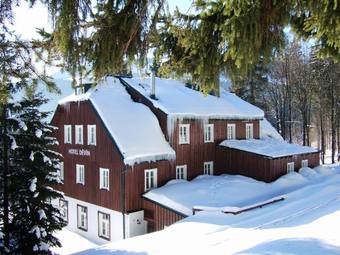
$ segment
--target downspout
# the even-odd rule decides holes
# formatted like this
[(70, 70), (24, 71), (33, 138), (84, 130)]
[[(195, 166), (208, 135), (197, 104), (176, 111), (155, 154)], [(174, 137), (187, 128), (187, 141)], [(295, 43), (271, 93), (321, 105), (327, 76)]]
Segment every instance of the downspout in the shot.
[(125, 175), (127, 170), (126, 168), (121, 171), (120, 186), (120, 198), (121, 208), (123, 219), (123, 239), (126, 239), (126, 225), (125, 214), (126, 210), (125, 203)]

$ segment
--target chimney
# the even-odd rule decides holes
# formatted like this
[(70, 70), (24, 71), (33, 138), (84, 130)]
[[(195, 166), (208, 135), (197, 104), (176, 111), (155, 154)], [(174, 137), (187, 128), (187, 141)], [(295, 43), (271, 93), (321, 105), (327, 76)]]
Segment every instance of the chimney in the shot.
[(151, 70), (151, 93), (150, 97), (153, 99), (156, 99), (156, 92), (155, 77), (155, 68), (152, 67)]

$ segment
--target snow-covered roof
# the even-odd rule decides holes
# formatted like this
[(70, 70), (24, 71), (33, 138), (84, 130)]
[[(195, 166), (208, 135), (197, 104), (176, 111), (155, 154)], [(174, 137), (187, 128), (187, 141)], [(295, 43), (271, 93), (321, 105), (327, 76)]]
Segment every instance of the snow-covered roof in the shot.
[(239, 150), (253, 153), (273, 158), (277, 158), (282, 157), (293, 155), (318, 152), (318, 150), (312, 147), (298, 145), (296, 144), (290, 144), (284, 141), (280, 141), (276, 139), (251, 139), (247, 140), (226, 140), (220, 143), (220, 145), (226, 147)]
[(280, 141), (282, 141), (284, 140), (280, 134), (277, 131), (271, 124), (268, 120), (264, 118), (264, 119), (260, 121), (260, 133), (261, 139), (265, 139), (270, 138), (276, 139)]
[(157, 78), (155, 79), (156, 89), (156, 100), (150, 98), (151, 88), (151, 78), (124, 78), (123, 80), (147, 98), (153, 105), (169, 115), (181, 118), (199, 118), (203, 117), (219, 119), (262, 119), (264, 116), (264, 112), (259, 108), (248, 103), (232, 93), (226, 91), (225, 89), (221, 88), (220, 97), (209, 95), (205, 95), (202, 93), (186, 87), (185, 84), (177, 80)]
[(60, 105), (68, 102), (77, 101), (89, 100), (94, 107), (117, 144), (118, 148), (122, 154), (124, 159), (124, 163), (128, 165), (148, 161), (146, 162), (161, 160), (171, 160), (175, 158), (175, 153), (166, 140), (157, 119), (150, 109), (143, 104), (134, 102), (124, 87), (118, 79), (112, 77), (108, 77), (99, 83), (95, 88), (91, 89), (86, 93), (79, 95), (73, 94), (59, 101)]

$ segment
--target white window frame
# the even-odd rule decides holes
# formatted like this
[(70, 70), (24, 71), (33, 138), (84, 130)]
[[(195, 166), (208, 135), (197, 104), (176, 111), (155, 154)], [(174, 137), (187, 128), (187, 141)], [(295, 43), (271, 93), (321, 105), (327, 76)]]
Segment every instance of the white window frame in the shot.
[(246, 139), (253, 139), (254, 135), (252, 134), (254, 133), (253, 130), (253, 123), (246, 123)]
[(80, 229), (84, 231), (87, 231), (88, 229), (88, 208), (84, 206), (77, 204), (77, 225), (78, 229)]
[(83, 125), (75, 125), (75, 144), (83, 144)]
[(62, 182), (64, 181), (64, 162), (60, 162), (58, 166), (58, 171), (59, 177)]
[(179, 124), (179, 144), (190, 144), (190, 124)]
[(303, 159), (305, 160), (301, 160), (301, 167), (303, 168), (304, 167), (308, 167), (308, 159)]
[(180, 165), (176, 166), (176, 179), (182, 179), (187, 180), (187, 165)]
[(85, 185), (85, 166), (80, 164), (76, 164), (76, 183), (79, 184)]
[(214, 163), (213, 165), (213, 161), (208, 161), (210, 162), (204, 162), (204, 175), (213, 175), (213, 169), (214, 171), (213, 167)]
[(295, 167), (294, 162), (288, 162), (287, 165), (287, 173), (294, 172), (295, 171)]
[(67, 201), (63, 199), (59, 199), (59, 204), (60, 212), (61, 216), (66, 223), (68, 223), (68, 201)]
[[(87, 125), (87, 129), (88, 135), (87, 139), (88, 145), (96, 145), (96, 125)], [(92, 135), (92, 133), (93, 134), (93, 138)], [(93, 130), (93, 133), (92, 132)]]
[(236, 138), (236, 124), (227, 124), (227, 139), (230, 140), (235, 140)]
[(67, 144), (72, 144), (72, 125), (64, 125), (64, 143)]
[(145, 169), (144, 174), (144, 190), (146, 191), (150, 190), (154, 188), (157, 188), (157, 168), (153, 168), (155, 169)]
[(100, 189), (109, 190), (110, 173), (110, 170), (105, 168), (100, 168)]
[(205, 124), (204, 127), (204, 142), (207, 143), (213, 143), (214, 141), (214, 124)]
[(108, 240), (110, 240), (111, 230), (110, 218), (110, 214), (99, 211), (98, 212), (98, 236), (101, 238)]

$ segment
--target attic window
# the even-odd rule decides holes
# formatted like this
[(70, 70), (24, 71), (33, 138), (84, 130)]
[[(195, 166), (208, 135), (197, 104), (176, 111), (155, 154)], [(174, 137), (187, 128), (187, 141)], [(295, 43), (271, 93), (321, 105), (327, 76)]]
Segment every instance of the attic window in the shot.
[(75, 88), (75, 95), (80, 95), (85, 93), (85, 89), (84, 86), (79, 86)]

